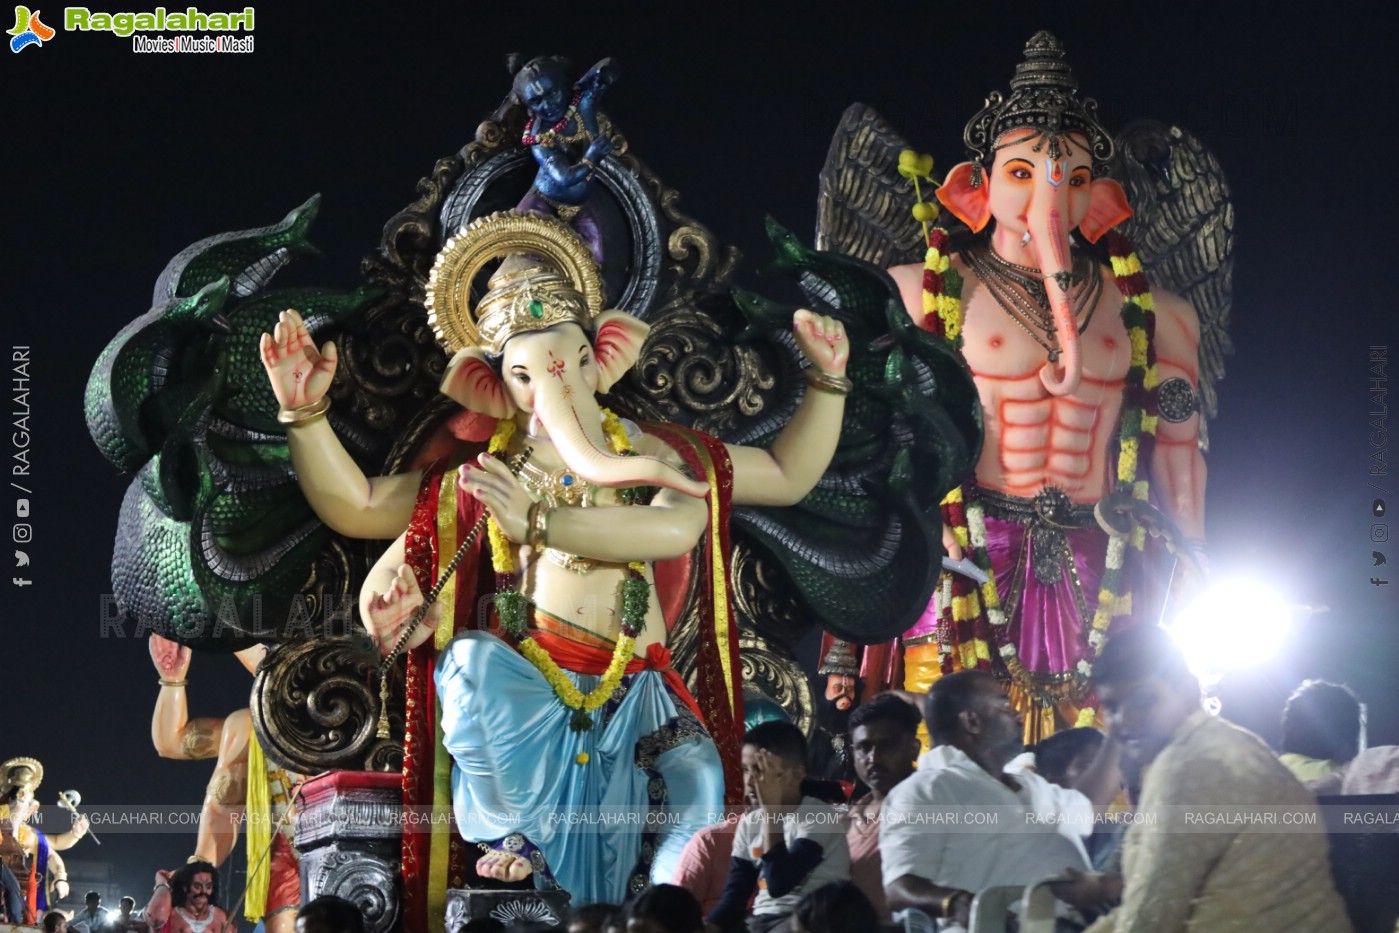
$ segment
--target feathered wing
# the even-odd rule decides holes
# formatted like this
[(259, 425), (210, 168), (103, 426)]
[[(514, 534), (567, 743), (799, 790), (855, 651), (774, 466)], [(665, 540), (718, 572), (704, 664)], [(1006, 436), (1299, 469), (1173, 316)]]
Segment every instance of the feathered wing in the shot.
[(856, 103), (846, 109), (835, 132), (820, 176), (815, 246), (818, 250), (841, 253), (881, 268), (922, 261), (925, 250), (921, 227), (913, 221), (911, 211), (916, 201), (913, 185), (898, 174), (899, 154), (910, 146), (879, 113), (867, 105)]
[(1188, 130), (1155, 121), (1138, 121), (1126, 127), (1118, 136), (1112, 174), (1124, 187), (1135, 215), (1119, 227), (1135, 245), (1150, 283), (1181, 295), (1193, 305), (1200, 319), (1199, 379), (1201, 398), (1200, 447), (1208, 449), (1207, 421), (1217, 413), (1217, 385), (1224, 375), (1224, 356), (1233, 351), (1229, 335), (1234, 241), (1234, 213), (1229, 186), (1216, 156)]

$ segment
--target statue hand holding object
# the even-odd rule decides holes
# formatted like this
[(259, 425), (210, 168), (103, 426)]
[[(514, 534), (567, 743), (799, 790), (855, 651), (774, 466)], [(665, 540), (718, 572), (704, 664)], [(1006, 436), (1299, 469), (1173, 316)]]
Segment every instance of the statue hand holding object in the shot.
[(186, 680), (192, 657), (192, 649), (153, 633), (149, 638), (148, 647), (150, 655), (163, 683), (168, 682), (172, 685), (182, 683)]
[[(371, 590), (364, 617), (366, 626), (382, 653), (387, 654), (397, 643), (402, 634), (404, 625), (409, 624), (422, 605), (425, 598), (410, 567), (402, 563), (393, 579), (391, 587), (381, 594)], [(435, 602), (428, 610), (418, 628), (404, 645), (404, 650), (410, 650), (430, 639), (441, 615), (441, 602)]]

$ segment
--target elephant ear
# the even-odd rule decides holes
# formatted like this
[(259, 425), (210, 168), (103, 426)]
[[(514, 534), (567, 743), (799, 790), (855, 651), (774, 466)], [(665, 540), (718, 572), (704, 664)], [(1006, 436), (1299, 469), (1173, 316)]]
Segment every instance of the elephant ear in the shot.
[(651, 327), (632, 315), (619, 311), (604, 311), (595, 319), (596, 333), (593, 343), (599, 374), (597, 391), (604, 394), (636, 363)]
[(484, 352), (474, 346), (457, 351), (447, 366), (441, 385), (441, 392), (460, 404), (468, 410), (499, 419), (513, 417), (517, 408), (506, 391), (500, 378), (485, 358)]
[(975, 233), (980, 232), (991, 219), (988, 187), (984, 179), (978, 184), (972, 184), (975, 177), (974, 167), (971, 162), (963, 162), (953, 168), (935, 194), (938, 200), (952, 213), (966, 224)]

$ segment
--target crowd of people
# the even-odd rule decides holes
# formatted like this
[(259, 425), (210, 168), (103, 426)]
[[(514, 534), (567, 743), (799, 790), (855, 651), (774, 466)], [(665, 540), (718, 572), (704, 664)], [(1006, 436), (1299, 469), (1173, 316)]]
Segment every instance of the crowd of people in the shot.
[[(1347, 687), (1308, 681), (1287, 701), (1279, 754), (1257, 737), (1202, 708), (1200, 686), (1168, 632), (1143, 626), (1110, 638), (1095, 668), (1093, 681), (1107, 727), (1061, 730), (1025, 754), (1023, 721), (994, 675), (966, 670), (941, 677), (925, 696), (884, 692), (852, 710), (847, 739), (860, 794), (846, 800), (843, 785), (808, 776), (806, 740), (800, 728), (782, 719), (761, 722), (744, 734), (742, 759), (746, 812), (708, 826), (690, 840), (669, 883), (652, 886), (626, 904), (579, 905), (568, 922), (572, 933), (855, 932), (892, 924), (903, 911), (916, 910), (952, 929), (971, 927), (973, 906), (982, 891), (1045, 884), (1057, 900), (1057, 929), (1095, 932), (1190, 929), (1347, 930), (1347, 911), (1333, 884), (1326, 834), (1317, 814), (1316, 794), (1399, 792), (1399, 747), (1364, 748), (1364, 707)], [(81, 912), (27, 915), (22, 886), (11, 869), (0, 864), (3, 920), (37, 922), (48, 933), (216, 933), (228, 926), (214, 865), (200, 861), (157, 875), (155, 889), (142, 911), (129, 896), (111, 913), (91, 891)], [(296, 920), (297, 933), (363, 933), (357, 907), (331, 896), (310, 903)], [(12, 841), (25, 793), (12, 787), (3, 835)], [(464, 926), (466, 933), (504, 931), (501, 921), (483, 917)], [(925, 724), (932, 747), (922, 752), (919, 727)]]
[[(591, 905), (578, 911), (569, 929), (575, 933), (646, 930), (668, 933), (798, 931), (838, 933), (879, 929), (912, 908), (952, 929), (969, 929), (978, 893), (1043, 883), (1056, 899), (1056, 930), (1123, 931), (1258, 929), (1336, 932), (1351, 929), (1346, 906), (1336, 891), (1315, 794), (1340, 792), (1348, 780), (1355, 792), (1399, 792), (1394, 746), (1364, 750), (1364, 708), (1345, 686), (1306, 682), (1286, 705), (1281, 755), (1256, 736), (1205, 710), (1200, 686), (1168, 632), (1144, 626), (1113, 637), (1095, 667), (1094, 684), (1107, 727), (1062, 730), (1025, 754), (1023, 721), (992, 674), (968, 670), (942, 677), (924, 697), (885, 692), (855, 709), (849, 720), (849, 744), (862, 795), (847, 803), (812, 795), (826, 786), (807, 777), (804, 735), (788, 721), (765, 721), (746, 732), (742, 752), (746, 814), (705, 828), (691, 839), (673, 879), (626, 905)], [(933, 746), (920, 756), (919, 723), (925, 724)]]

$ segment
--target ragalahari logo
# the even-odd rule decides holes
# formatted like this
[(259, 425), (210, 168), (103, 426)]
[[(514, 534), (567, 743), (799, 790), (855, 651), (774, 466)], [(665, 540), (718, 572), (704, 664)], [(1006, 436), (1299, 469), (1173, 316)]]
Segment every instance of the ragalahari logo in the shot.
[(13, 53), (18, 53), (30, 45), (41, 46), (44, 42), (53, 38), (56, 34), (55, 30), (44, 24), (40, 18), (40, 11), (36, 10), (31, 13), (27, 7), (15, 6), (15, 25), (8, 33), (12, 36), (10, 47)]

